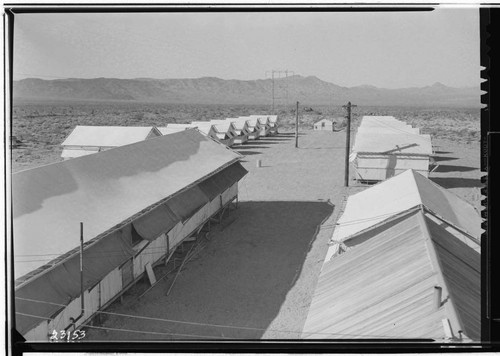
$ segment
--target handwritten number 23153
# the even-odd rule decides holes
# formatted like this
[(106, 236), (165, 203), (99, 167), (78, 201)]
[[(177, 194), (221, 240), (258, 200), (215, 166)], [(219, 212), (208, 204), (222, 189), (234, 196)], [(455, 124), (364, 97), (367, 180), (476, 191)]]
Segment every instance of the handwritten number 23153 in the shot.
[(84, 338), (85, 338), (85, 331), (83, 330), (74, 330), (73, 332), (69, 331), (61, 330), (59, 333), (55, 330), (54, 329), (50, 338), (50, 341), (71, 341), (80, 340)]

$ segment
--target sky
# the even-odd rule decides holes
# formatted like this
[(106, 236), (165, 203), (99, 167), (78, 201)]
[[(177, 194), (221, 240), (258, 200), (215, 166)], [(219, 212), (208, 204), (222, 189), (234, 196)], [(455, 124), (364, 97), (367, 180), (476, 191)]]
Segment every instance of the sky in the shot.
[(321, 79), (342, 86), (372, 85), (383, 88), (423, 87), (438, 82), (454, 87), (478, 86), (480, 82), (480, 54), (479, 9), (472, 7), (447, 7), (428, 12), (307, 12), (267, 13), (260, 12), (214, 13), (162, 13), (22, 14), (16, 15), (14, 25), (14, 80), (32, 77), (47, 79), (70, 78), (183, 78), (214, 77), (245, 80), (264, 79), (270, 76), (270, 70), (288, 70), (303, 76), (316, 76)]

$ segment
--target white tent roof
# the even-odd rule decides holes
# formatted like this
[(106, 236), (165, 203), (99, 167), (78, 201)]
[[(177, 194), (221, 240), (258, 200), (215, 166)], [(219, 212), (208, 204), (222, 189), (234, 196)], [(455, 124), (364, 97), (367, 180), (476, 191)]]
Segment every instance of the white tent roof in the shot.
[(76, 126), (69, 136), (64, 141), (61, 145), (64, 146), (86, 146), (109, 147), (116, 147), (135, 143), (146, 139), (151, 133), (154, 136), (160, 136), (161, 134), (154, 126), (142, 127), (110, 126)]
[(169, 124), (165, 127), (157, 127), (157, 128), (161, 133), (162, 135), (166, 135), (183, 131), (187, 129), (191, 129), (197, 127), (190, 124)]
[(341, 242), (364, 230), (369, 228), (395, 215), (406, 211), (419, 205), (423, 205), (428, 209), (451, 224), (463, 230), (479, 240), (482, 232), (481, 227), (482, 219), (473, 206), (447, 190), (412, 170), (408, 170), (400, 174), (349, 197), (343, 214), (338, 221), (332, 237), (332, 241)]
[(335, 123), (335, 121), (330, 119), (322, 119), (314, 123), (314, 125), (319, 124), (324, 122), (327, 123), (331, 124)]
[(86, 242), (161, 200), (170, 196), (218, 170), (240, 159), (240, 155), (209, 139), (195, 130), (186, 130), (178, 133), (111, 149), (100, 153), (43, 166), (13, 174), (12, 180), (13, 217), (15, 260), (15, 274), (17, 278), (45, 264), (47, 260), (32, 256), (59, 256), (79, 245), (79, 223), (84, 221), (84, 233)]
[(394, 133), (381, 132), (376, 134), (370, 131), (364, 131), (357, 133), (352, 151), (355, 152), (393, 154), (408, 154), (431, 155), (433, 151), (431, 142), (428, 138), (428, 136), (423, 136), (402, 131), (396, 134)]
[(240, 130), (242, 130), (249, 127), (248, 126), (247, 120), (240, 120), (236, 118), (227, 118), (226, 120), (227, 122), (231, 122), (235, 128), (235, 129)]

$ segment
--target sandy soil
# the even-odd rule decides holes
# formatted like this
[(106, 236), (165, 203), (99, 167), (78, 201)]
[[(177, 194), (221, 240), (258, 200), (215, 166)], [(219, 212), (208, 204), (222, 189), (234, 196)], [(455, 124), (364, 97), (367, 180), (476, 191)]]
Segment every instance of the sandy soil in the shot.
[[(141, 289), (129, 292), (125, 304), (115, 303), (107, 311), (145, 317), (171, 320), (165, 321), (107, 315), (101, 327), (138, 330), (142, 333), (116, 331), (88, 330), (88, 340), (115, 340), (232, 338), (267, 339), (298, 338), (304, 324), (327, 248), (327, 242), (332, 233), (332, 226), (338, 217), (345, 196), (367, 188), (351, 180), (352, 188), (343, 188), (345, 132), (325, 132), (303, 131), (299, 139), (299, 148), (294, 148), (295, 139), (291, 131), (234, 148), (244, 156), (243, 164), (249, 173), (240, 183), (238, 209), (231, 210), (220, 225), (213, 228), (205, 249), (185, 266), (168, 296), (164, 295), (175, 277), (172, 273), (137, 301), (137, 297), (148, 286), (144, 280)], [(479, 207), (479, 145), (456, 144), (444, 140), (434, 143), (442, 146), (437, 153), (438, 167), (431, 178)], [(158, 279), (165, 271), (162, 267), (155, 270)], [(261, 161), (261, 167), (257, 167), (257, 160)]]

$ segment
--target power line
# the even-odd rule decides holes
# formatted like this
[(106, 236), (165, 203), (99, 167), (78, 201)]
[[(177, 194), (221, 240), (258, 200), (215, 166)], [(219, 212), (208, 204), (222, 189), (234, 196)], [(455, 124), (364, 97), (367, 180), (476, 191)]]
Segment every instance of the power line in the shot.
[[(128, 329), (113, 328), (107, 327), (102, 327), (87, 325), (82, 325), (83, 328), (89, 328), (106, 330), (115, 331), (127, 332), (134, 333), (147, 334), (175, 336), (192, 337), (206, 338), (217, 339), (223, 338), (224, 339), (231, 339), (223, 336), (219, 337), (209, 336), (193, 334), (169, 333), (163, 332), (148, 331), (144, 331)], [(16, 314), (45, 320), (55, 320), (54, 318), (50, 318), (33, 315), (24, 313), (16, 312)]]
[[(352, 334), (331, 333), (321, 332), (310, 332), (296, 331), (281, 329), (271, 329), (252, 327), (248, 327), (229, 325), (215, 324), (196, 322), (183, 321), (170, 319), (157, 318), (110, 312), (102, 311), (96, 311), (95, 314), (105, 314), (115, 316), (133, 318), (154, 321), (166, 322), (198, 326), (212, 327), (256, 331), (263, 331), (287, 333), (293, 333), (327, 335), (350, 336), (357, 337), (368, 336), (373, 337), (388, 338), (389, 336), (372, 335)], [(16, 299), (59, 306), (66, 307), (67, 305), (56, 303), (42, 301), (18, 297), (15, 297)], [(49, 320), (55, 320), (54, 318), (50, 318), (35, 316), (34, 317)], [(23, 313), (16, 312), (16, 314), (31, 316)]]

